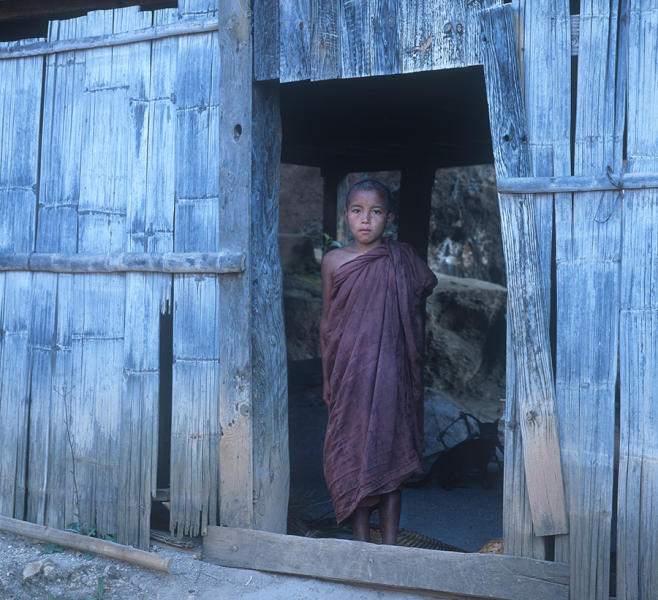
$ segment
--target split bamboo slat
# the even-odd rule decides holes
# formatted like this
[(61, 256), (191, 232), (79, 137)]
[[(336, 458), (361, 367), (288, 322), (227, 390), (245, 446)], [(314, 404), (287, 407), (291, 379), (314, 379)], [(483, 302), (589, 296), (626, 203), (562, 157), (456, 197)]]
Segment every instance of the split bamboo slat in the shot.
[[(617, 516), (617, 583), (616, 596), (618, 600), (647, 600), (658, 597), (658, 532), (656, 526), (658, 487), (658, 328), (658, 292), (656, 287), (658, 240), (658, 189), (625, 192), (622, 240), (620, 351), (620, 439)], [(658, 173), (658, 71), (658, 1), (630, 3), (630, 20), (628, 34), (628, 73), (627, 168), (630, 173), (645, 172)]]
[[(0, 76), (3, 92), (0, 96), (0, 221), (0, 252), (30, 252), (34, 250), (37, 200), (40, 113), (43, 58), (27, 58), (0, 63)], [(0, 424), (0, 514), (23, 519), (26, 501), (28, 439), (25, 434), (29, 417), (30, 373), (30, 312), (33, 276), (29, 273), (0, 273)]]
[[(528, 146), (533, 176), (570, 175), (570, 52), (569, 5), (567, 1), (548, 4), (531, 0), (520, 3), (519, 34), (523, 60), (522, 69), (527, 124)], [(533, 532), (523, 459), (523, 445), (519, 421), (522, 416), (519, 409), (511, 327), (508, 322), (507, 371), (505, 458), (505, 501), (503, 505), (503, 515), (505, 548), (511, 554), (540, 558), (547, 557), (545, 541)], [(531, 200), (535, 208), (535, 219), (541, 266), (541, 295), (544, 305), (546, 323), (551, 319), (551, 270), (553, 235), (553, 195), (535, 195)], [(545, 119), (546, 114), (550, 114), (552, 119)], [(499, 184), (499, 193), (505, 192)]]
[[(220, 320), (231, 319), (220, 312), (220, 283), (215, 275), (174, 275), (172, 417), (171, 436), (171, 526), (180, 535), (204, 535), (208, 524), (217, 524), (219, 506), (220, 386), (220, 345), (224, 342)], [(175, 119), (175, 202), (174, 251), (217, 251), (223, 242), (219, 235), (220, 213), (220, 171), (216, 162), (219, 154), (220, 98), (220, 81), (228, 75), (221, 72), (218, 36), (216, 32), (178, 38), (175, 59), (174, 83), (176, 92)], [(192, 14), (216, 15), (216, 3), (203, 0), (179, 1), (179, 12), (182, 17)]]
[[(621, 204), (616, 192), (580, 193), (576, 199), (570, 195), (557, 195), (556, 200), (557, 352), (556, 371), (556, 390), (570, 529), (569, 536), (555, 538), (555, 559), (571, 564), (571, 597), (586, 599), (607, 599), (609, 595), (611, 525), (615, 431), (615, 389), (617, 374), (621, 216)], [(615, 110), (622, 108), (623, 86), (623, 69), (618, 70), (617, 43), (618, 29), (615, 3), (599, 0), (580, 3), (580, 27), (574, 157), (574, 175), (603, 174), (608, 166), (615, 172), (621, 171), (623, 119)]]
[[(511, 326), (511, 346), (514, 357), (515, 396), (519, 405), (519, 426), (522, 434), (524, 467), (535, 535), (551, 535), (568, 532), (558, 439), (546, 303), (541, 293), (540, 250), (536, 227), (535, 205), (531, 198), (499, 194), (503, 243), (507, 269), (508, 293), (508, 316)], [(531, 172), (514, 23), (510, 5), (482, 10), (484, 68), (496, 172), (503, 177), (528, 176)]]

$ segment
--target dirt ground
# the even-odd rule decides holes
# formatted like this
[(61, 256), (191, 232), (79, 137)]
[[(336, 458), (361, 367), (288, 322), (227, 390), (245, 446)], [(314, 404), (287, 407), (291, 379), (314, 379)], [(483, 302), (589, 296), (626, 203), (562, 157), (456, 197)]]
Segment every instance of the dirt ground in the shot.
[(162, 545), (152, 545), (151, 550), (160, 555), (173, 558), (171, 574), (167, 574), (142, 568), (123, 562), (69, 550), (57, 549), (30, 539), (0, 532), (0, 600), (224, 600), (298, 600), (396, 600), (422, 598), (408, 593), (378, 590), (298, 577), (278, 575), (246, 570), (226, 568), (200, 561), (200, 551), (181, 551)]

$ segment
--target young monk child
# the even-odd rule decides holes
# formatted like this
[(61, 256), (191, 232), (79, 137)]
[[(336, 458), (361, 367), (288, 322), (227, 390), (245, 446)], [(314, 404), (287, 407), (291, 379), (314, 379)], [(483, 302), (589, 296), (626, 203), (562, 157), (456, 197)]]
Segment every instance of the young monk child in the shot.
[(354, 185), (348, 192), (344, 216), (354, 239), (350, 244), (327, 253), (322, 262), (323, 303), (321, 334), (324, 383), (323, 394), (329, 413), (324, 449), (324, 473), (339, 524), (351, 517), (355, 540), (370, 540), (370, 511), (379, 506), (383, 543), (395, 545), (400, 518), (402, 482), (412, 475), (422, 474), (423, 432), (423, 301), (437, 283), (435, 276), (409, 245), (382, 236), (393, 220), (389, 189), (378, 181), (366, 180)]

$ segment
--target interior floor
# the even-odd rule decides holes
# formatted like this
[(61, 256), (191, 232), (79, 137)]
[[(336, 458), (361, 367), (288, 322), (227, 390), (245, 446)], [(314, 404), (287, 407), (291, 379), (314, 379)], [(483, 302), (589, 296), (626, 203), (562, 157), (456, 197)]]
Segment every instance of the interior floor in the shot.
[[(502, 538), (502, 477), (498, 476), (492, 489), (483, 489), (476, 481), (451, 490), (443, 490), (434, 482), (421, 489), (404, 489), (401, 520), (400, 526), (467, 551), (476, 551), (493, 539)], [(289, 362), (289, 427), (291, 474), (291, 513), (297, 512), (318, 519), (323, 517), (335, 525), (335, 518), (329, 494), (323, 479), (322, 468), (323, 442), (327, 419), (327, 410), (321, 399), (322, 381), (321, 363), (319, 359)], [(376, 523), (377, 517), (375, 512), (372, 523)], [(336, 535), (335, 530), (327, 535)]]

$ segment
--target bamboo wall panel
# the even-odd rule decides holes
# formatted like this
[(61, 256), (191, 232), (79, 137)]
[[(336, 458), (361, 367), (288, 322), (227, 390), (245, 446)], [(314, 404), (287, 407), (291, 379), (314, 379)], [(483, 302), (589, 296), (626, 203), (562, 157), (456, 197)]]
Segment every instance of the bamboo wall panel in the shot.
[[(0, 63), (0, 137), (2, 141), (0, 148), (0, 252), (21, 252), (34, 250), (38, 176), (39, 132), (43, 59), (38, 57)], [(27, 477), (27, 439), (24, 434), (28, 423), (30, 386), (29, 333), (32, 275), (28, 273), (8, 273), (0, 275), (0, 420), (3, 428), (0, 437), (0, 513), (11, 517), (24, 518)]]
[[(556, 539), (556, 559), (571, 564), (571, 594), (576, 598), (609, 598), (610, 539), (613, 490), (614, 431), (618, 344), (621, 205), (615, 192), (581, 193), (571, 198), (561, 195), (556, 200), (557, 323), (557, 352), (556, 381), (570, 528), (570, 536)], [(574, 161), (574, 175), (603, 173), (608, 165), (616, 172), (622, 167), (622, 142), (615, 111), (617, 63), (617, 15), (614, 3), (593, 0), (581, 3)]]
[[(624, 203), (620, 343), (620, 443), (617, 545), (617, 586), (616, 595), (619, 600), (647, 600), (658, 596), (656, 505), (658, 494), (658, 381), (658, 292), (657, 288), (658, 216), (658, 190), (626, 191)], [(627, 169), (631, 172), (658, 172), (658, 115), (656, 107), (658, 92), (658, 3), (654, 0), (630, 7), (628, 70), (628, 100)]]
[[(570, 22), (568, 1), (549, 4), (527, 0), (520, 5), (520, 43), (523, 47), (522, 66), (530, 159), (533, 176), (570, 175), (571, 168), (570, 151)], [(505, 547), (509, 553), (537, 558), (547, 558), (545, 541), (533, 534), (523, 461), (523, 446), (518, 422), (520, 417), (516, 392), (514, 359), (511, 338), (508, 334), (507, 371), (507, 410), (511, 426), (506, 427), (505, 471), (506, 483), (505, 488), (506, 500), (503, 505)], [(536, 226), (541, 266), (541, 293), (545, 306), (545, 318), (549, 322), (551, 310), (551, 273), (553, 238), (553, 195), (535, 195), (531, 198), (535, 206)], [(545, 119), (548, 113), (552, 119)]]
[[(278, 33), (271, 27), (258, 26), (255, 31), (255, 76), (257, 80), (279, 78), (281, 82), (386, 75), (469, 66), (482, 63), (477, 16), (482, 4), (476, 2), (442, 2), (438, 0), (420, 0), (416, 2), (405, 2), (398, 0), (345, 0), (295, 0), (294, 2), (278, 1)], [(276, 33), (279, 39), (279, 53), (272, 52), (269, 41), (265, 37)], [(275, 18), (277, 13), (269, 4), (260, 8), (256, 10)], [(486, 5), (499, 4), (493, 0)]]
[[(171, 526), (180, 534), (198, 535), (205, 532), (208, 524), (217, 524), (219, 504), (219, 448), (221, 433), (219, 418), (219, 353), (220, 341), (219, 282), (216, 276), (175, 275), (174, 280), (172, 426), (171, 451)], [(219, 250), (219, 170), (216, 161), (219, 151), (219, 106), (220, 82), (218, 33), (208, 33), (203, 35), (179, 38), (175, 60), (178, 67), (175, 73), (176, 102), (175, 165), (175, 205), (174, 250), (179, 252)], [(201, 2), (186, 2), (179, 5), (180, 14), (214, 11), (216, 6)]]

